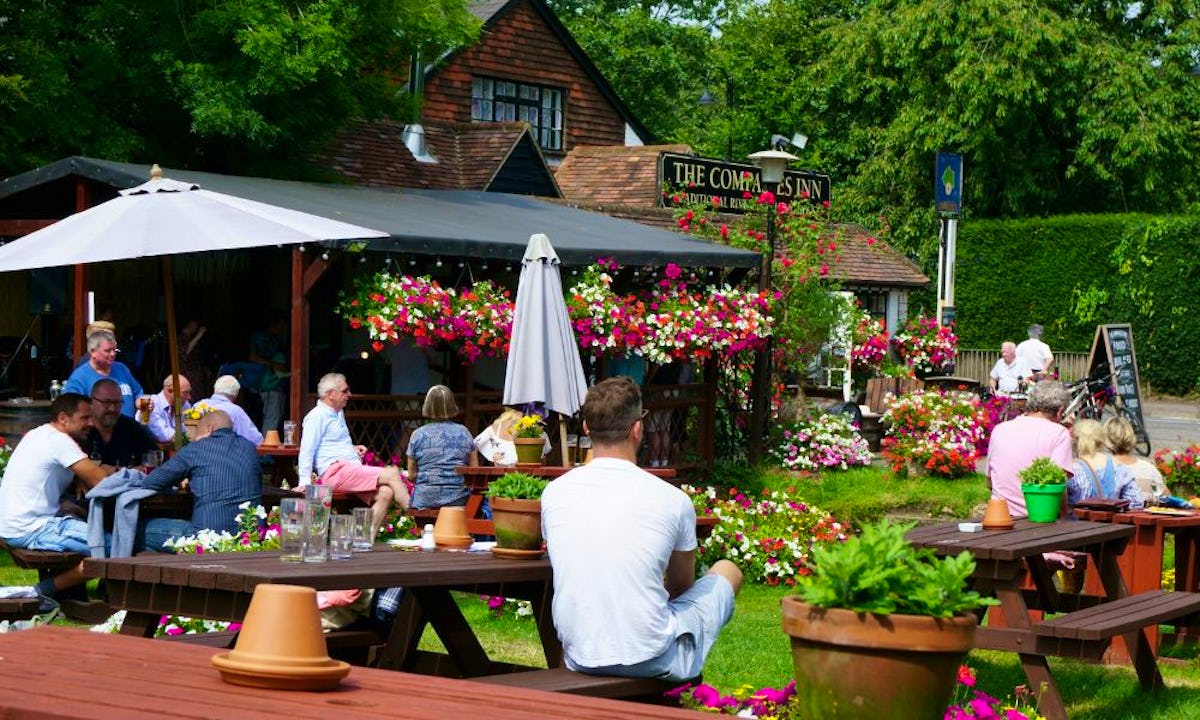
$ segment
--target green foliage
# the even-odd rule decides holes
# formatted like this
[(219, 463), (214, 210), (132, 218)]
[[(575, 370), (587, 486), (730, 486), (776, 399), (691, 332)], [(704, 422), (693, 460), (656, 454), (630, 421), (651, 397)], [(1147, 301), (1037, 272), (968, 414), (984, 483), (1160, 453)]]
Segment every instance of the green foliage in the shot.
[(817, 606), (883, 614), (893, 613), (939, 617), (949, 617), (999, 603), (968, 589), (968, 580), (975, 567), (974, 558), (967, 552), (938, 559), (931, 549), (914, 547), (903, 537), (915, 524), (892, 524), (885, 521), (864, 527), (861, 535), (837, 544), (820, 545), (813, 548), (813, 573), (798, 581), (797, 593), (804, 601)]
[(147, 2), (139, 0), (81, 0), (77, 2), (38, 3), (0, 0), (0, 106), (6, 113), (0, 125), (0, 175), (25, 170), (66, 155), (83, 154), (117, 160), (152, 159), (163, 164), (284, 174), (292, 162), (298, 171), (311, 150), (351, 117), (371, 117), (398, 112), (399, 80), (411, 53), (419, 49), (429, 58), (475, 37), (479, 25), (460, 0), (215, 0), (203, 3)]
[(518, 499), (539, 499), (548, 484), (547, 480), (520, 472), (508, 472), (490, 483), (488, 489), (488, 497), (493, 498)]
[(1200, 256), (1194, 251), (1200, 236), (1200, 216), (1152, 216), (1132, 214), (1052, 217), (1039, 219), (964, 222), (958, 238), (959, 270), (956, 287), (960, 340), (966, 347), (998, 347), (1003, 340), (1023, 340), (1027, 325), (1038, 321), (1046, 327), (1045, 338), (1054, 349), (1081, 351), (1090, 350), (1097, 324), (1128, 323), (1132, 326), (1141, 379), (1162, 393), (1185, 394), (1200, 388), (1200, 375), (1195, 360), (1200, 354), (1200, 327), (1194, 320), (1200, 313), (1200, 299), (1194, 290), (1200, 277)]
[(1064, 484), (1067, 478), (1065, 471), (1051, 459), (1043, 456), (1034, 459), (1030, 465), (1017, 473), (1022, 484), (1042, 486)]

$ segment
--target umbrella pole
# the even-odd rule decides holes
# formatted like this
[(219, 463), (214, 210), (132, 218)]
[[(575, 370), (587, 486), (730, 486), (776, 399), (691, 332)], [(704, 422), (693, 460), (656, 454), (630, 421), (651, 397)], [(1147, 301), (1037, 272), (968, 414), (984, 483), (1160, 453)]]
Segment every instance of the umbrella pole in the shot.
[(566, 416), (560, 413), (556, 413), (558, 417), (559, 436), (561, 452), (562, 466), (566, 468), (572, 467), (569, 451), (567, 444), (567, 420)]
[(182, 426), (180, 380), (178, 341), (173, 293), (172, 267), (170, 256), (162, 256), (162, 264), (166, 321), (167, 321), (168, 347), (172, 377), (173, 395), (172, 407), (175, 426), (175, 445), (177, 450), (181, 446)]

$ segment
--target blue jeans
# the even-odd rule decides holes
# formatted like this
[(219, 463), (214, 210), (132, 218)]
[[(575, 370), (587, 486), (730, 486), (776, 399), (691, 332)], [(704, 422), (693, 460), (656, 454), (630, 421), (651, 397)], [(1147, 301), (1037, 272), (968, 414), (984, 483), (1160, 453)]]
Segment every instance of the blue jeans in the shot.
[(134, 542), (135, 551), (146, 550), (173, 553), (174, 549), (166, 546), (165, 542), (170, 539), (193, 535), (197, 531), (190, 521), (172, 518), (151, 518), (139, 522)]
[(22, 549), (64, 552), (78, 552), (87, 555), (91, 553), (88, 538), (88, 526), (86, 522), (70, 516), (57, 516), (49, 519), (38, 529), (18, 537), (4, 539), (11, 546)]

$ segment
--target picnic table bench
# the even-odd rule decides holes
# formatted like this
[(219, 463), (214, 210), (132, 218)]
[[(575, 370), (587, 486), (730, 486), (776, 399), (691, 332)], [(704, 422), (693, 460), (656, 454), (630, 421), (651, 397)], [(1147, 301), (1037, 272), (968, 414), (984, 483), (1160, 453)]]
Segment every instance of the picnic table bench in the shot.
[[(1065, 706), (1046, 659), (1052, 655), (1098, 660), (1115, 636), (1124, 640), (1143, 689), (1154, 690), (1164, 687), (1145, 627), (1200, 613), (1200, 594), (1184, 592), (1166, 593), (1157, 590), (1130, 596), (1116, 560), (1133, 534), (1132, 526), (1084, 521), (1036, 523), (1018, 519), (1012, 531), (960, 532), (957, 522), (917, 528), (906, 536), (916, 546), (933, 548), (938, 554), (956, 554), (967, 549), (977, 560), (972, 582), (980, 593), (998, 598), (1004, 626), (981, 626), (976, 633), (976, 647), (1017, 653), (1032, 688), (1044, 687), (1040, 708), (1049, 720), (1066, 720)], [(1058, 592), (1042, 554), (1057, 550), (1073, 550), (1087, 553), (1099, 576), (1104, 595)], [(1039, 621), (1030, 616), (1031, 609), (1064, 614)], [(1034, 590), (1020, 587), (1028, 571), (1033, 580)]]
[[(488, 686), (470, 681), (356, 667), (336, 689), (324, 692), (267, 690), (224, 683), (211, 664), (212, 648), (56, 627), (44, 627), (0, 636), (0, 716), (82, 720), (157, 720), (163, 717), (192, 719), (254, 715), (302, 720), (377, 720), (381, 718), (461, 718), (484, 717), (496, 720), (541, 720), (545, 718), (569, 718), (573, 720), (669, 720), (707, 717), (691, 710), (508, 686)], [(97, 668), (103, 668), (103, 692), (63, 693), (63, 688), (95, 688)]]

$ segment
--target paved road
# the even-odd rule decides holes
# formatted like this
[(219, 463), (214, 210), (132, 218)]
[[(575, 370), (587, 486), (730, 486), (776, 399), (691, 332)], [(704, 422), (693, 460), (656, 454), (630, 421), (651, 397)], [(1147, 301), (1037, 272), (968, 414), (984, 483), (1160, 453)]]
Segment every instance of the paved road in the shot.
[(1185, 448), (1190, 445), (1200, 445), (1200, 402), (1169, 398), (1143, 399), (1143, 416), (1151, 442), (1152, 451), (1157, 451), (1162, 448), (1177, 450)]

